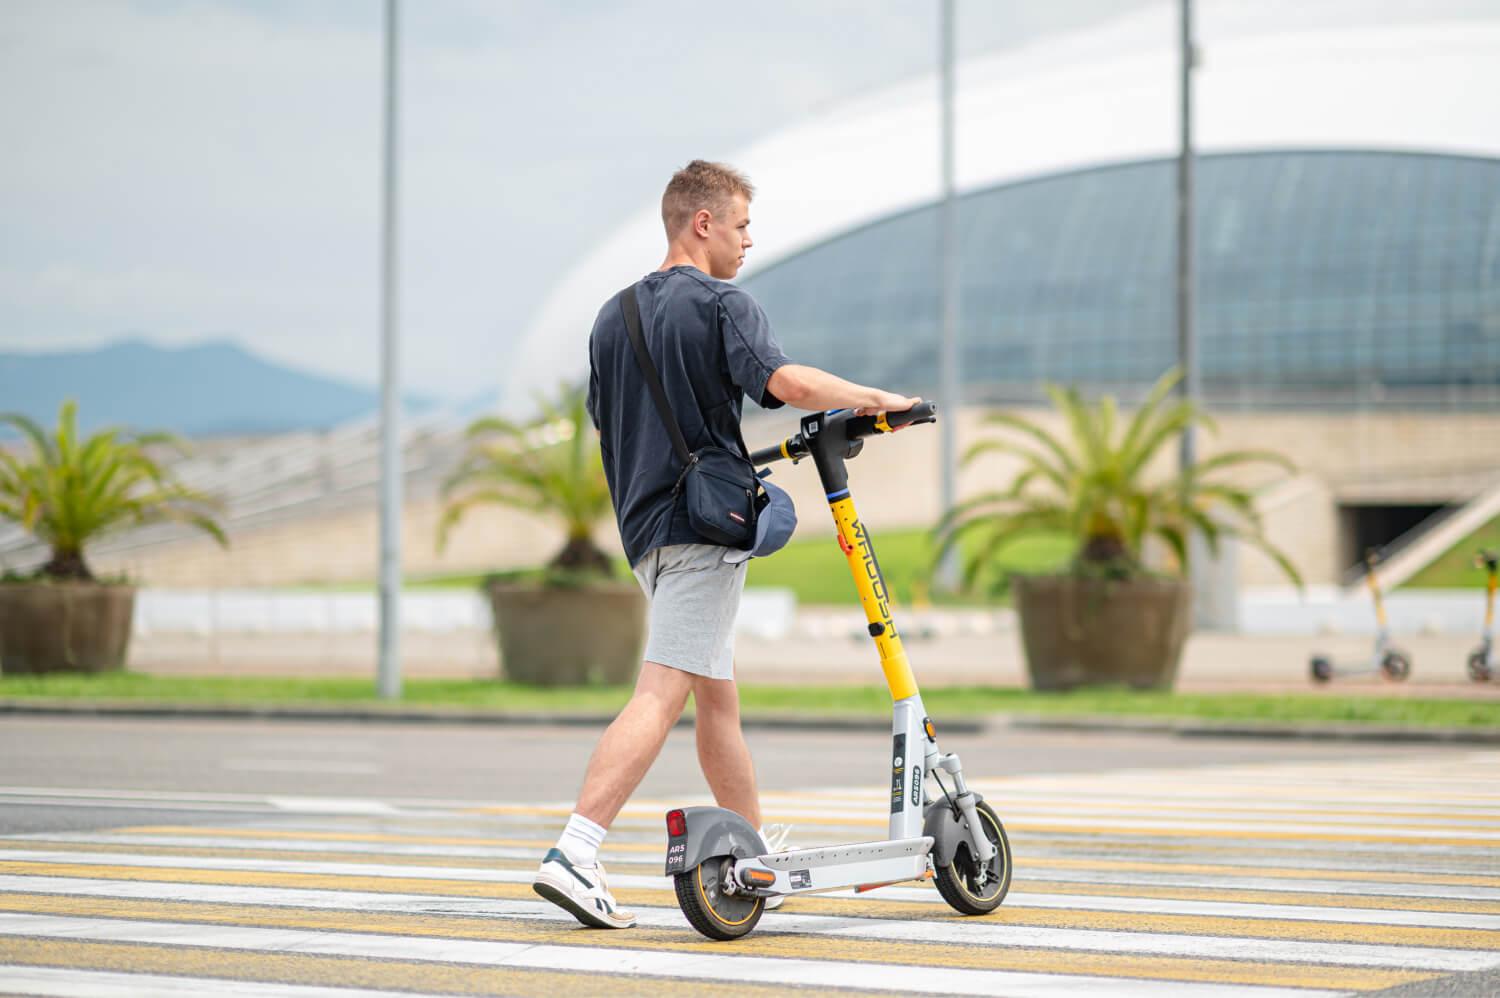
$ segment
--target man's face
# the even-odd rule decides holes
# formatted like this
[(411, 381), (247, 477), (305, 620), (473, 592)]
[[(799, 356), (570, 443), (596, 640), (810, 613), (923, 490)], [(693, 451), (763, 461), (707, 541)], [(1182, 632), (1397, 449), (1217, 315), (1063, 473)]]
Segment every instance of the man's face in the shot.
[(706, 226), (706, 236), (711, 276), (723, 280), (729, 280), (736, 276), (744, 261), (745, 253), (753, 244), (749, 234), (749, 211), (747, 199), (743, 195), (737, 194), (732, 197), (727, 210), (720, 215), (710, 214)]

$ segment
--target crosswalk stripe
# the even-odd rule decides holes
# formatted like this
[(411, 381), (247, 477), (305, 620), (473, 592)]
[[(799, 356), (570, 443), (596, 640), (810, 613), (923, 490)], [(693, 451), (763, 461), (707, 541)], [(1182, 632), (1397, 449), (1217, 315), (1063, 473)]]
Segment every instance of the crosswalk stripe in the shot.
[[(1051, 974), (935, 964), (925, 954), (944, 950), (933, 943), (918, 947), (893, 942), (875, 950), (892, 956), (887, 963), (842, 959), (850, 942), (841, 940), (839, 959), (820, 958), (769, 934), (729, 953), (705, 950), (702, 944), (649, 938), (649, 930), (637, 933), (639, 941), (627, 943), (614, 933), (583, 946), (551, 941), (558, 933), (518, 933), (519, 940), (468, 939), (452, 936), (392, 936), (350, 931), (258, 928), (239, 926), (201, 926), (187, 940), (177, 923), (73, 917), (0, 915), (0, 932), (42, 938), (269, 951), (294, 951), (300, 956), (336, 956), (539, 969), (634, 969), (637, 973), (750, 982), (855, 987), (872, 990), (909, 990), (974, 995), (1083, 994), (1109, 983), (1110, 993), (1215, 996), (1227, 993), (1221, 982), (1108, 977), (1091, 974)], [(1370, 990), (1420, 979), (1424, 976), (1345, 970), (1344, 990)], [(1290, 985), (1282, 985), (1272, 967), (1269, 986), (1255, 990), (1261, 997), (1306, 995), (1302, 968), (1286, 967)], [(960, 945), (954, 957), (982, 964), (981, 955), (1004, 961), (1009, 953), (977, 954)], [(582, 930), (566, 929), (568, 936), (594, 936)], [(824, 955), (828, 944), (809, 939)], [(423, 987), (444, 986), (430, 978)], [(770, 951), (776, 956), (740, 955)], [(436, 977), (448, 968), (433, 968)]]
[[(1359, 831), (1370, 826), (1368, 822), (1277, 823), (1276, 827), (1250, 826), (1242, 823), (1200, 820), (1122, 819), (1116, 816), (1104, 823), (1087, 817), (1070, 818), (1054, 817), (1044, 820), (1002, 820), (1008, 829), (1038, 833), (1064, 832), (1084, 830), (1092, 834), (1134, 835), (1191, 833), (1195, 836), (1244, 839), (1290, 839), (1332, 842), (1415, 843), (1432, 845), (1480, 847), (1500, 842), (1500, 831), (1466, 830), (1459, 836), (1434, 836), (1426, 829), (1382, 822), (1379, 831)], [(784, 819), (807, 825), (835, 825), (840, 827), (884, 828), (888, 822), (875, 818), (829, 817), (815, 808), (780, 808), (775, 812)], [(528, 816), (567, 819), (571, 808), (503, 804), (475, 809), (475, 813), (499, 816)], [(647, 811), (628, 806), (621, 814), (641, 819)]]
[[(533, 860), (553, 844), (552, 840), (507, 840), (508, 847), (432, 845), (414, 836), (411, 840), (374, 843), (305, 839), (290, 835), (273, 840), (241, 837), (227, 829), (209, 846), (202, 845), (203, 839), (184, 836), (116, 835), (93, 833), (57, 833), (48, 837), (0, 838), (0, 857), (19, 850), (120, 852), (130, 854), (236, 857), (274, 852), (285, 859), (334, 860), (357, 857), (362, 861), (435, 866), (447, 858), (507, 860)], [(1357, 881), (1363, 884), (1406, 883), (1500, 888), (1500, 877), (1459, 875), (1410, 870), (1406, 872), (1325, 869), (1316, 867), (1284, 868), (1261, 866), (1028, 857), (1018, 863), (1018, 872), (1047, 871), (1064, 878), (1090, 872), (1110, 880), (1109, 874), (1141, 874), (1175, 878), (1183, 874), (1223, 876), (1229, 884), (1237, 877), (1304, 878)], [(665, 843), (622, 843), (611, 841), (606, 849), (612, 868), (660, 868)], [(626, 845), (633, 847), (626, 859), (612, 854)], [(646, 858), (647, 849), (657, 854)]]
[[(657, 977), (630, 978), (516, 966), (493, 968), (329, 955), (292, 955), (270, 952), (234, 952), (223, 946), (205, 954), (195, 945), (158, 946), (78, 940), (10, 939), (0, 957), (0, 986), (17, 993), (65, 996), (69, 998), (139, 998), (143, 995), (191, 998), (226, 995), (248, 998), (411, 998), (412, 992), (484, 995), (497, 994), (592, 998), (602, 993), (639, 998), (699, 998), (785, 998), (781, 987), (698, 980), (685, 982)], [(349, 987), (350, 981), (374, 977), (399, 990), (377, 990)], [(879, 992), (841, 989), (830, 992), (844, 998), (862, 998)], [(150, 973), (112, 974), (91, 968), (137, 967)], [(61, 972), (27, 963), (90, 969)], [(270, 984), (230, 980), (231, 975), (253, 976)], [(299, 984), (311, 980), (326, 983), (315, 985)]]
[[(257, 903), (262, 914), (275, 906), (265, 902), (266, 890), (198, 892), (168, 903), (113, 897), (85, 898), (37, 894), (0, 898), (0, 911), (16, 913), (65, 913), (138, 918), (177, 916), (185, 921), (208, 919), (237, 921), (240, 912), (248, 924)], [(1124, 932), (1152, 932), (1169, 936), (1184, 936), (1192, 933), (1230, 935), (1244, 929), (1231, 918), (1186, 918), (1158, 915), (1145, 919), (1124, 917), (1116, 913), (1040, 912), (1008, 907), (980, 924), (961, 923), (955, 927), (964, 941), (979, 941), (995, 927), (1058, 928)], [(1248, 938), (1337, 941), (1408, 946), (1493, 948), (1481, 939), (1433, 929), (1423, 933), (1404, 926), (1375, 926), (1371, 932), (1341, 932), (1355, 927), (1329, 922), (1312, 927), (1268, 920), (1243, 933)], [(864, 923), (896, 912), (876, 902), (867, 909), (812, 904), (801, 898), (767, 924), (768, 931), (824, 933), (835, 930), (852, 936), (885, 938), (888, 928)], [(514, 901), (492, 905), (484, 913), (488, 919), (511, 917), (537, 918), (549, 913), (572, 926), (567, 916), (518, 891)], [(395, 909), (404, 912), (423, 903), (407, 899), (361, 902), (358, 909), (335, 923), (341, 927), (371, 927), (372, 908)], [(669, 908), (670, 897), (653, 898), (660, 911), (640, 911), (641, 923), (675, 928), (680, 924)], [(307, 891), (300, 894), (298, 906), (349, 911), (350, 905), (318, 897), (310, 905)], [(947, 931), (940, 927), (916, 929), (916, 936)], [(441, 903), (427, 897), (425, 904), (428, 914)], [(861, 918), (862, 924), (847, 923), (850, 916)], [(847, 958), (871, 958), (844, 951)], [(494, 932), (492, 920), (485, 931)], [(828, 921), (829, 913), (841, 921)], [(452, 930), (458, 923), (444, 922)]]
[[(160, 823), (103, 830), (0, 835), (0, 989), (64, 995), (133, 993), (110, 974), (127, 965), (142, 989), (167, 995), (236, 994), (316, 994), (336, 986), (386, 993), (648, 994), (777, 993), (789, 987), (1017, 995), (1133, 994), (1203, 996), (1333, 995), (1395, 987), (1447, 974), (1500, 972), (1500, 795), (1492, 778), (1500, 752), (1442, 752), (1411, 758), (1170, 768), (975, 780), (1011, 832), (1016, 867), (1008, 901), (989, 917), (961, 918), (928, 883), (792, 898), (743, 941), (709, 943), (687, 926), (662, 868), (665, 810), (695, 800), (635, 800), (612, 827), (603, 850), (617, 898), (640, 922), (631, 932), (589, 931), (530, 889), (536, 865), (572, 804), (194, 794), (136, 790), (0, 788), (0, 802), (232, 811), (206, 825)], [(767, 821), (795, 821), (801, 846), (882, 838), (884, 788), (859, 786), (762, 795)]]
[[(1005, 908), (965, 931), (992, 931), (994, 945), (1041, 945), (1033, 940), (1036, 931), (1050, 932), (1048, 945), (1059, 949), (1095, 949), (1104, 935), (1129, 933), (1128, 940), (1108, 939), (1102, 945), (1164, 953), (1190, 952), (1236, 959), (1253, 940), (1264, 940), (1260, 958), (1342, 962), (1375, 966), (1408, 966), (1400, 960), (1418, 958), (1417, 943), (1426, 941), (1442, 949), (1421, 950), (1418, 966), (1454, 970), (1486, 969), (1491, 963), (1481, 956), (1476, 964), (1464, 950), (1496, 951), (1500, 934), (1490, 930), (1421, 929), (1415, 927), (1161, 915), (1143, 916), (1101, 911), (1010, 911)], [(481, 882), (348, 877), (209, 870), (154, 871), (157, 877), (133, 868), (82, 868), (95, 879), (155, 880), (159, 897), (173, 897), (178, 883), (215, 884), (231, 886), (293, 885), (309, 889), (415, 893), (510, 900), (531, 898), (529, 873)], [(905, 919), (896, 926), (930, 938), (941, 921), (953, 921), (951, 911), (927, 900), (900, 911)], [(653, 891), (619, 884), (615, 877), (614, 894), (626, 906), (671, 906), (670, 890), (661, 880)], [(838, 916), (859, 916), (861, 905), (808, 897), (787, 902), (798, 911), (832, 911)], [(1401, 952), (1376, 951), (1375, 947), (1401, 945)], [(1300, 941), (1311, 938), (1323, 940), (1308, 950)], [(1276, 946), (1296, 952), (1292, 955), (1274, 956)], [(863, 926), (860, 932), (881, 933), (885, 928)], [(779, 924), (790, 925), (785, 915), (778, 915)], [(53, 875), (71, 872), (60, 868)]]
[[(327, 987), (286, 982), (271, 983), (215, 978), (85, 970), (86, 962), (78, 958), (80, 946), (27, 940), (19, 942), (0, 957), (11, 962), (0, 962), (0, 980), (11, 994), (55, 998), (138, 998), (148, 994), (154, 998), (201, 998), (209, 994), (231, 998), (410, 998), (410, 992), (344, 987)], [(117, 966), (141, 955), (139, 947), (113, 946), (104, 951), (96, 944), (86, 944), (91, 954), (107, 953), (118, 958), (106, 965)], [(29, 958), (46, 965), (32, 966), (19, 962)]]
[[(275, 858), (164, 856), (96, 852), (72, 853), (64, 851), (12, 850), (0, 864), (0, 872), (20, 873), (37, 872), (40, 868), (97, 869), (158, 868), (171, 871), (169, 880), (197, 870), (243, 871), (256, 873), (405, 878), (419, 871), (428, 879), (507, 882), (530, 881), (530, 871), (442, 865), (417, 867), (376, 863), (356, 863), (347, 860), (312, 862)], [(1500, 901), (1500, 889), (1441, 884), (1397, 883), (1364, 883), (1313, 879), (1243, 877), (1202, 879), (1148, 874), (1094, 875), (1085, 871), (1054, 873), (1051, 880), (1016, 880), (1016, 884), (1046, 884), (1048, 889), (1068, 883), (1157, 885), (1169, 883), (1177, 886), (1319, 892), (1327, 894), (1379, 894), (1395, 897), (1415, 897)], [(612, 883), (631, 887), (657, 887), (666, 884), (662, 876), (627, 875), (613, 878)]]

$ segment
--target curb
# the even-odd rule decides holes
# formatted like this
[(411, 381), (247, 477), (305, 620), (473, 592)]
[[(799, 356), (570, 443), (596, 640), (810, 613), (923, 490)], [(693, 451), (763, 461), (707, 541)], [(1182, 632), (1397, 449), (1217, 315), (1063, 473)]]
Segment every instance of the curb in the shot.
[(1188, 718), (1141, 718), (1098, 716), (1064, 716), (1008, 715), (1003, 718), (1008, 727), (1020, 730), (1165, 734), (1184, 738), (1209, 737), (1328, 741), (1500, 745), (1500, 730), (1483, 728), (1405, 727), (1333, 722), (1307, 723), (1226, 721), (1211, 721)]
[[(376, 723), (435, 723), (506, 726), (555, 726), (604, 728), (614, 720), (614, 714), (519, 713), (435, 708), (308, 707), (289, 705), (187, 704), (118, 701), (27, 700), (0, 700), (0, 716), (8, 715), (241, 720)], [(749, 714), (742, 716), (742, 727), (748, 729), (802, 731), (890, 732), (890, 719), (840, 716)], [(979, 734), (992, 727), (983, 717), (945, 721), (942, 729), (963, 734)], [(692, 727), (693, 717), (687, 714), (677, 722), (676, 728)]]
[[(1365, 742), (1500, 745), (1500, 729), (1472, 728), (1403, 727), (1331, 722), (1311, 723), (1212, 721), (1190, 718), (1149, 718), (1084, 715), (1001, 714), (941, 720), (941, 730), (958, 734), (985, 734), (1004, 729), (1049, 732), (1157, 734), (1187, 738), (1206, 737)], [(615, 717), (611, 713), (510, 713), (497, 711), (410, 707), (314, 707), (295, 705), (201, 704), (55, 699), (0, 699), (0, 715), (68, 716), (374, 723), (435, 723), (504, 726), (606, 727)], [(752, 713), (742, 716), (742, 727), (752, 730), (890, 732), (890, 721), (885, 718)], [(694, 721), (689, 714), (678, 721), (677, 727), (690, 727)]]

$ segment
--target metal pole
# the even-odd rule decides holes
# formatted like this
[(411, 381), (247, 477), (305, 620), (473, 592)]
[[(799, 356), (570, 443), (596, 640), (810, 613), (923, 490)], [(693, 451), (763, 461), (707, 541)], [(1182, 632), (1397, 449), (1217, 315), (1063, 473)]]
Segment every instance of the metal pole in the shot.
[[(942, 203), (939, 219), (938, 267), (940, 284), (940, 402), (946, 415), (940, 420), (941, 504), (945, 515), (956, 506), (956, 424), (961, 402), (960, 391), (958, 329), (960, 282), (957, 240), (954, 101), (955, 95), (955, 0), (940, 0), (940, 50)], [(957, 588), (959, 580), (958, 553), (954, 547), (938, 566), (937, 581), (941, 588), (951, 591)]]
[(384, 699), (398, 699), (401, 693), (399, 646), (400, 622), (402, 476), (400, 438), (398, 319), (398, 215), (397, 211), (399, 19), (398, 0), (385, 0), (385, 60), (382, 219), (381, 377), (380, 456), (380, 539), (378, 695)]
[[(1192, 75), (1195, 59), (1192, 25), (1192, 0), (1180, 0), (1180, 148), (1177, 167), (1177, 316), (1178, 362), (1182, 372), (1181, 393), (1189, 402), (1198, 402), (1201, 397), (1194, 318), (1195, 303), (1193, 138), (1192, 133)], [(1182, 433), (1180, 463), (1183, 473), (1189, 473), (1196, 463), (1195, 429), (1190, 425)]]

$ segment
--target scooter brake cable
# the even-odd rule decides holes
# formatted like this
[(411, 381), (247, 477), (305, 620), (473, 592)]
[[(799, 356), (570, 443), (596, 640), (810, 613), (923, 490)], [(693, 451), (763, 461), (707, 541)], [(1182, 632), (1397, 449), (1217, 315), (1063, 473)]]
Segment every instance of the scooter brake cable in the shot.
[(962, 821), (963, 816), (960, 809), (949, 793), (941, 778), (939, 771), (935, 769), (932, 772), (933, 778), (937, 781), (945, 799), (953, 813), (955, 820)]

